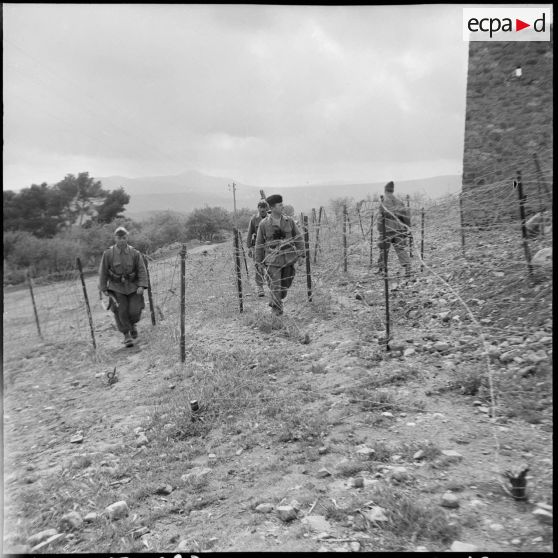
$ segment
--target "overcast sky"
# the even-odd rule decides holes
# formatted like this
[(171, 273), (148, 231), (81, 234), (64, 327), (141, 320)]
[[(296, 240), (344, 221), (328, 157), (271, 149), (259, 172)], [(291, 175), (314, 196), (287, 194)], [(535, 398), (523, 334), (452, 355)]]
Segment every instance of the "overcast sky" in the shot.
[(35, 183), (60, 181), (66, 174), (87, 171), (95, 177), (121, 175), (130, 177), (176, 174), (191, 169), (265, 188), (341, 180), (361, 182), (408, 179), (462, 173), (462, 162), (468, 46), (462, 39), (462, 5), (380, 6), (125, 5), (3, 4), (4, 113), (4, 189), (18, 189)]

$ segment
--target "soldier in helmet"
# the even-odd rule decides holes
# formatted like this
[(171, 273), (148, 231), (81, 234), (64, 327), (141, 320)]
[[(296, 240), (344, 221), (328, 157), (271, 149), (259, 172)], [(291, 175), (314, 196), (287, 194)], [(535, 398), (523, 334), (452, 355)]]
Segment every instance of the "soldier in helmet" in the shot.
[[(380, 211), (377, 216), (377, 226), (379, 233), (379, 237), (378, 246), (379, 250), (378, 267), (377, 273), (383, 273), (386, 263), (384, 260), (384, 245), (386, 249), (386, 257), (392, 243), (400, 263), (405, 270), (405, 275), (408, 279), (411, 275), (411, 262), (409, 254), (406, 247), (406, 241), (411, 222), (409, 212), (403, 201), (398, 198), (394, 195), (394, 184), (391, 180), (384, 187), (385, 192), (381, 206)], [(382, 208), (385, 215), (385, 237), (383, 227)]]
[(138, 335), (136, 324), (141, 319), (141, 312), (145, 305), (143, 294), (148, 285), (146, 268), (140, 252), (128, 244), (128, 231), (123, 227), (118, 227), (114, 233), (115, 244), (103, 253), (99, 270), (99, 288), (106, 296), (110, 296), (117, 302), (110, 305), (114, 315), (117, 327), (124, 336), (123, 342), (127, 347), (131, 347)]
[(270, 305), (274, 314), (283, 315), (283, 299), (287, 296), (287, 292), (291, 285), (295, 275), (295, 263), (301, 258), (305, 258), (304, 243), (301, 234), (293, 218), (283, 215), (283, 198), (279, 195), (272, 195), (267, 198), (267, 202), (270, 208), (270, 214), (260, 222), (257, 233), (255, 248), (255, 262), (266, 275), (270, 291)]
[[(248, 254), (250, 258), (254, 258), (254, 250), (258, 227), (262, 220), (267, 217), (269, 207), (267, 201), (264, 199), (259, 202), (257, 207), (258, 211), (258, 214), (252, 216), (249, 223), (247, 238)], [(265, 296), (263, 285), (264, 285), (264, 278), (261, 272), (261, 267), (256, 265), (256, 271), (255, 276), (258, 295), (260, 298)]]

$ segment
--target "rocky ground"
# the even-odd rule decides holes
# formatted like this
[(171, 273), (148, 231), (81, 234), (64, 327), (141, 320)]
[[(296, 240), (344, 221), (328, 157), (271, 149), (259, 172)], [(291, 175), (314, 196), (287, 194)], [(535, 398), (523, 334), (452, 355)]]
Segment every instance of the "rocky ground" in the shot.
[[(450, 287), (426, 271), (410, 284), (391, 283), (392, 335), (389, 352), (383, 343), (382, 278), (354, 272), (317, 286), (313, 305), (304, 304), (305, 291), (301, 277), (287, 299), (285, 317), (272, 319), (265, 301), (248, 295), (244, 314), (196, 311), (188, 316), (186, 362), (180, 364), (176, 323), (170, 315), (154, 328), (144, 317), (137, 346), (124, 349), (108, 315), (95, 314), (99, 349), (96, 355), (67, 343), (34, 343), (7, 350), (4, 363), (5, 552), (47, 553), (173, 551), (463, 551), (552, 552), (552, 356), (551, 283), (547, 278), (534, 287), (514, 281), (518, 304), (498, 305), (493, 293), (502, 288), (501, 276), (479, 278), (474, 261), (466, 271), (444, 276)], [(506, 470), (517, 476), (526, 469), (527, 500), (514, 500)], [(468, 302), (472, 319), (455, 294)], [(192, 411), (191, 400), (198, 401), (199, 410)]]

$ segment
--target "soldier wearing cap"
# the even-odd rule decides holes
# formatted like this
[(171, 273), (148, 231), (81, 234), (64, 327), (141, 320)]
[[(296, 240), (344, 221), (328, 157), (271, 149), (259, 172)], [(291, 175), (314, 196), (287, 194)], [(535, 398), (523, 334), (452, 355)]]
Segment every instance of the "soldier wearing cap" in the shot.
[(301, 258), (305, 258), (304, 243), (301, 234), (295, 222), (292, 218), (282, 214), (283, 204), (282, 195), (271, 195), (266, 200), (270, 208), (270, 214), (262, 220), (258, 227), (255, 246), (255, 263), (267, 277), (270, 293), (270, 305), (274, 314), (283, 315), (283, 299), (287, 296), (287, 292), (291, 285), (295, 275), (295, 269), (294, 264)]
[[(379, 233), (379, 240), (377, 245), (379, 249), (378, 268), (377, 273), (383, 273), (385, 268), (384, 255), (384, 245), (386, 249), (386, 257), (392, 243), (400, 263), (404, 267), (406, 277), (409, 278), (411, 273), (411, 263), (409, 254), (406, 249), (406, 241), (411, 223), (409, 212), (403, 201), (398, 198), (394, 195), (394, 184), (391, 180), (384, 187), (385, 194), (381, 203), (380, 211), (377, 216), (377, 226)], [(385, 238), (383, 228), (382, 209), (385, 215)]]
[(136, 324), (141, 319), (141, 312), (145, 305), (143, 294), (144, 290), (148, 286), (146, 269), (141, 253), (128, 244), (128, 231), (123, 227), (118, 227), (114, 233), (115, 244), (103, 253), (99, 270), (99, 289), (107, 296), (114, 297), (116, 304), (111, 304), (110, 307), (114, 314), (117, 327), (124, 336), (124, 343), (127, 347), (131, 347), (138, 335)]
[[(267, 217), (269, 208), (267, 201), (264, 199), (259, 202), (257, 208), (259, 212), (250, 219), (247, 237), (248, 254), (250, 258), (254, 258), (254, 250), (258, 227), (262, 220)], [(265, 297), (263, 286), (264, 284), (264, 278), (261, 272), (261, 267), (256, 265), (255, 279), (259, 297)]]

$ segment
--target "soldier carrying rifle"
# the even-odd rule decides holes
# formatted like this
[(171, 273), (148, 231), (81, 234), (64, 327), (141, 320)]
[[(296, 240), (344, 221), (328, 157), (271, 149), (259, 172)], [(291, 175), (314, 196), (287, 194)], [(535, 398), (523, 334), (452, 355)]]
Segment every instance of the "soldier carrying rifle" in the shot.
[(143, 294), (148, 285), (146, 268), (140, 252), (128, 244), (128, 231), (123, 227), (118, 227), (114, 233), (115, 244), (103, 253), (99, 270), (99, 289), (103, 294), (111, 299), (109, 307), (113, 312), (118, 330), (124, 335), (123, 343), (128, 347), (132, 347), (138, 335), (136, 324), (141, 319), (141, 312), (145, 305)]

